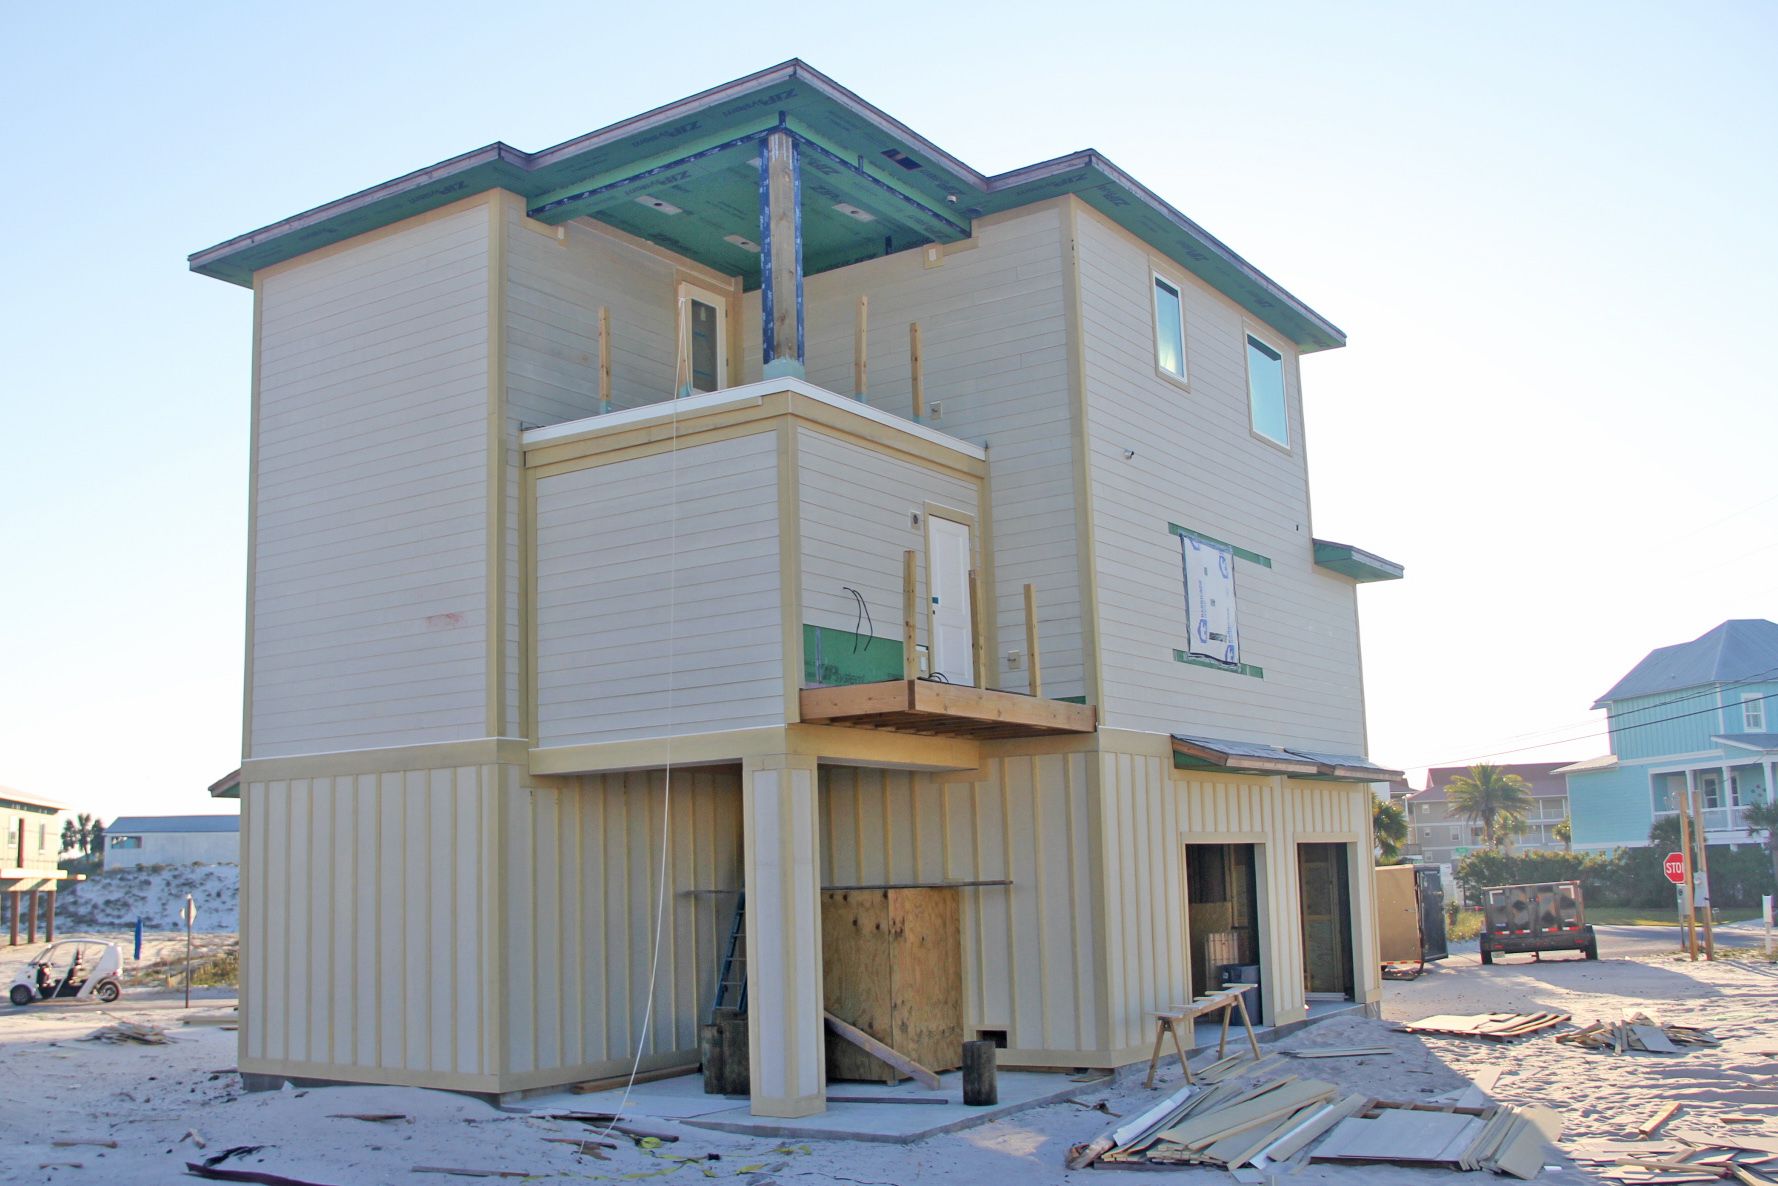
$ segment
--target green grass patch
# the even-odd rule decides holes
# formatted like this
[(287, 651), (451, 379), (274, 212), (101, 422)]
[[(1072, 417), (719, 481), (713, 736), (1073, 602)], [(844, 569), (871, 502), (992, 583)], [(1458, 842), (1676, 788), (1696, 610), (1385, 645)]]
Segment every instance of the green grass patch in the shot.
[[(1664, 910), (1640, 907), (1587, 906), (1585, 910), (1585, 922), (1595, 925), (1620, 925), (1677, 927), (1683, 924), (1676, 909)], [(1716, 925), (1745, 921), (1760, 917), (1759, 911), (1750, 909), (1719, 909), (1715, 917)]]
[(1458, 910), (1447, 922), (1447, 942), (1459, 942), (1477, 939), (1481, 931), (1484, 919), (1481, 910)]

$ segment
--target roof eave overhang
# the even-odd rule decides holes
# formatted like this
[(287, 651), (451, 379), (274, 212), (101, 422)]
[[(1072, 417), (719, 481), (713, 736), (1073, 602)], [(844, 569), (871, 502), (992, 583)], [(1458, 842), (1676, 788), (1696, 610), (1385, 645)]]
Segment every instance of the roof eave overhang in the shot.
[(1314, 564), (1347, 577), (1359, 583), (1369, 583), (1402, 579), (1405, 574), (1404, 566), (1354, 546), (1321, 539), (1313, 539)]
[(1193, 739), (1175, 735), (1171, 738), (1175, 767), (1261, 775), (1282, 775), (1299, 778), (1370, 783), (1402, 778), (1404, 772), (1371, 766), (1355, 766), (1337, 761), (1319, 760), (1287, 750), (1280, 750), (1278, 756), (1263, 756), (1233, 753)]
[(797, 82), (890, 137), (903, 142), (957, 183), (960, 199), (972, 194), (987, 206), (1000, 196), (1006, 209), (1043, 200), (1041, 183), (1075, 172), (1098, 173), (1156, 215), (1239, 280), (1246, 292), (1234, 293), (1208, 276), (1204, 278), (1254, 315), (1285, 334), (1304, 353), (1344, 346), (1345, 333), (1099, 153), (1087, 150), (988, 177), (807, 64), (793, 59), (532, 154), (498, 142), (372, 187), (192, 254), (187, 262), (194, 272), (250, 287), (254, 271), (387, 223), (413, 216), (487, 189), (508, 188), (530, 198), (538, 195), (543, 174), (569, 166), (576, 157), (673, 124), (699, 112), (781, 85)]

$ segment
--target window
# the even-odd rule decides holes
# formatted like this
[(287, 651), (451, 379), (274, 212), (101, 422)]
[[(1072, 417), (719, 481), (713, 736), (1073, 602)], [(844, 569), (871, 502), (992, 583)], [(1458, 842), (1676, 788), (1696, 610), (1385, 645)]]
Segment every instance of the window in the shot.
[(1182, 382), (1187, 381), (1183, 312), (1180, 289), (1158, 275), (1153, 275), (1157, 367), (1163, 373)]
[(1766, 728), (1765, 719), (1765, 700), (1761, 694), (1743, 694), (1741, 700), (1743, 715), (1743, 732), (1764, 732)]
[(1187, 654), (1230, 667), (1240, 666), (1236, 610), (1233, 549), (1209, 543), (1200, 538), (1182, 535), (1181, 542), (1184, 568), (1188, 630)]
[(1281, 446), (1289, 448), (1288, 414), (1285, 393), (1282, 354), (1249, 333), (1247, 338), (1248, 380), (1250, 399), (1251, 426), (1256, 433)]
[(40, 852), (45, 851), (48, 845), (47, 835), (48, 831), (47, 824), (40, 822), (38, 830), (38, 838), (37, 847)]
[(143, 839), (139, 836), (129, 836), (112, 836), (108, 838), (110, 847), (114, 849), (141, 849)]
[(1450, 843), (1457, 844), (1462, 841), (1462, 836), (1461, 829), (1453, 826), (1450, 830)]
[(728, 360), (726, 337), (727, 301), (725, 297), (711, 290), (687, 283), (679, 285), (680, 339), (679, 379), (682, 395), (716, 391), (725, 385)]

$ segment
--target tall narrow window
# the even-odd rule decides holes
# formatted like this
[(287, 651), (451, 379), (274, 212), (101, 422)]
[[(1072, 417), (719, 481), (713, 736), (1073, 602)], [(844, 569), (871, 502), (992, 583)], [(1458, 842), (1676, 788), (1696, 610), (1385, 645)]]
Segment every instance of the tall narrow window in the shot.
[(1153, 277), (1156, 336), (1157, 366), (1164, 373), (1183, 382), (1187, 379), (1182, 301), (1179, 288), (1157, 275)]
[(689, 284), (681, 284), (679, 290), (680, 315), (683, 320), (680, 330), (680, 382), (684, 394), (716, 391), (725, 385), (727, 362), (726, 328), (727, 300), (714, 291)]
[(1743, 732), (1764, 732), (1766, 728), (1765, 700), (1761, 694), (1742, 694), (1743, 720)]
[(1252, 428), (1256, 433), (1284, 447), (1289, 447), (1289, 434), (1282, 359), (1281, 353), (1249, 334), (1247, 338), (1248, 376)]

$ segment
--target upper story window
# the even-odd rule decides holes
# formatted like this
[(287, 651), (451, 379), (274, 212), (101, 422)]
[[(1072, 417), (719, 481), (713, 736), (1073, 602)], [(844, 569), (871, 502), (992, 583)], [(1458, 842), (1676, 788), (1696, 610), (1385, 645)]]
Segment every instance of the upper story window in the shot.
[(715, 391), (726, 385), (728, 354), (726, 335), (727, 299), (710, 288), (683, 282), (679, 289), (680, 327), (680, 380), (683, 394)]
[(1160, 372), (1183, 383), (1187, 380), (1183, 310), (1180, 288), (1155, 273), (1153, 279), (1153, 294), (1156, 336), (1156, 363)]
[(1251, 423), (1254, 432), (1287, 449), (1290, 445), (1282, 354), (1250, 333), (1247, 337), (1247, 362)]
[(1743, 732), (1765, 732), (1766, 726), (1765, 701), (1762, 694), (1743, 694), (1741, 699), (1743, 714)]

